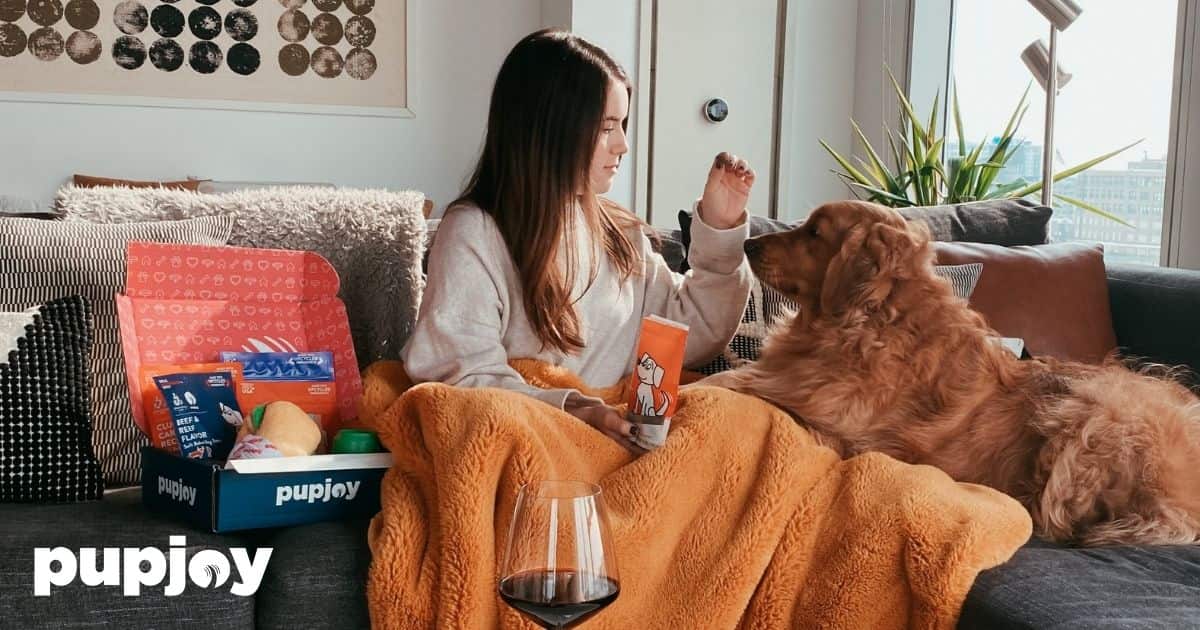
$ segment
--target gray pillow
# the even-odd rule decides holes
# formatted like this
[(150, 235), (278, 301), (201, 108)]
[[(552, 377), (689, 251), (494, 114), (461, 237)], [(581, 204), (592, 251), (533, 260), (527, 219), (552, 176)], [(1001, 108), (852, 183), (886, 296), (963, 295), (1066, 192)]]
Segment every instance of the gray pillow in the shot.
[[(1052, 208), (1023, 199), (998, 199), (950, 205), (902, 208), (897, 210), (909, 221), (922, 220), (928, 225), (935, 241), (964, 241), (1007, 246), (1038, 245), (1047, 243), (1050, 218), (1053, 212)], [(749, 219), (751, 236), (787, 230), (800, 224), (803, 220), (788, 222), (752, 215)], [(680, 233), (685, 253), (690, 243), (690, 228), (693, 212), (682, 209), (679, 213)], [(686, 258), (680, 269), (687, 270)]]
[(131, 241), (215, 245), (225, 245), (233, 220), (221, 217), (207, 217), (180, 221), (99, 225), (18, 218), (0, 218), (0, 311), (21, 311), (64, 296), (78, 295), (89, 301), (94, 316), (95, 332), (90, 361), (92, 380), (90, 391), (93, 424), (92, 443), (108, 486), (113, 487), (140, 483), (140, 446), (149, 443), (132, 419), (114, 296), (125, 289), (126, 245)]
[(340, 298), (345, 302), (359, 368), (379, 359), (397, 359), (416, 319), (422, 287), (421, 260), (427, 226), (422, 213), (423, 193), (412, 191), (365, 190), (299, 186), (277, 187), (212, 194), (179, 190), (108, 188), (86, 189), (68, 186), (59, 191), (56, 205), (64, 210), (67, 221), (116, 222), (206, 216), (226, 216), (235, 220), (229, 244), (234, 246), (313, 251), (328, 259), (341, 277)]

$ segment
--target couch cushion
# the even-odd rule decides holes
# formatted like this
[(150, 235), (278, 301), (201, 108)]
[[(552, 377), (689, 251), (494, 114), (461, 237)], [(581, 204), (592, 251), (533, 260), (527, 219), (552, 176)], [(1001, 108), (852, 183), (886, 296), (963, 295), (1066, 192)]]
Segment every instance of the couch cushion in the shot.
[[(919, 220), (928, 224), (933, 240), (949, 242), (965, 241), (1007, 246), (1038, 245), (1047, 243), (1049, 221), (1053, 212), (1051, 208), (1022, 199), (999, 199), (950, 205), (898, 208), (898, 212), (910, 221)], [(788, 222), (752, 215), (748, 219), (751, 237), (762, 234), (783, 231), (800, 224), (803, 220)], [(691, 211), (682, 209), (679, 213), (680, 234), (685, 254), (690, 242)], [(687, 263), (684, 259), (679, 270), (686, 271)]]
[(114, 296), (124, 290), (127, 246), (130, 241), (224, 245), (229, 236), (232, 219), (217, 217), (199, 217), (188, 220), (104, 225), (0, 217), (0, 310), (19, 311), (67, 295), (80, 295), (91, 303), (95, 325), (91, 361), (91, 403), (93, 411), (93, 445), (108, 487), (134, 485), (140, 481), (140, 447), (148, 442), (132, 420), (130, 403)]
[(1024, 628), (1087, 629), (1118, 628), (1200, 628), (1200, 546), (1118, 547), (1087, 549), (1075, 549), (1034, 540), (1016, 553), (1007, 563), (980, 573), (967, 597), (958, 627), (977, 629)]
[(89, 402), (89, 364), (93, 334), (93, 318), (89, 303), (78, 295), (58, 299), (20, 313), (0, 313), (0, 502), (68, 502), (99, 499), (103, 488), (101, 470), (92, 447), (92, 417)]
[(362, 367), (378, 359), (397, 358), (414, 324), (419, 305), (422, 282), (420, 263), (426, 228), (422, 212), (423, 193), (411, 191), (360, 190), (300, 186), (278, 187), (213, 194), (161, 189), (85, 189), (67, 186), (58, 192), (55, 205), (66, 213), (65, 220), (115, 223), (208, 216), (230, 217), (234, 223), (228, 244), (233, 246), (311, 251), (324, 256), (340, 275), (340, 296), (346, 307), (357, 359)]
[(1003, 336), (1023, 338), (1031, 355), (1094, 363), (1100, 361), (1116, 347), (1109, 301), (1102, 246), (1074, 243), (1060, 243), (1030, 247), (1008, 247), (971, 243), (936, 243), (938, 264), (983, 263), (983, 271), (970, 300), (971, 306), (985, 317), (989, 325)]
[(108, 187), (141, 188), (158, 188), (184, 190), (197, 190), (201, 182), (195, 180), (159, 181), (146, 181), (104, 177), (81, 174), (75, 174), (72, 179), (72, 183), (76, 186), (85, 188)]
[(74, 550), (84, 547), (154, 547), (167, 552), (170, 535), (186, 535), (188, 558), (203, 549), (214, 549), (228, 555), (229, 547), (248, 546), (241, 537), (202, 533), (160, 515), (147, 512), (141, 505), (140, 490), (133, 489), (110, 493), (101, 501), (69, 505), (0, 504), (0, 591), (0, 626), (18, 628), (90, 628), (105, 623), (117, 628), (188, 627), (254, 628), (255, 598), (232, 595), (229, 586), (233, 580), (218, 588), (202, 588), (190, 583), (179, 596), (165, 597), (163, 587), (144, 587), (138, 597), (125, 597), (120, 586), (87, 587), (78, 579), (66, 586), (54, 587), (49, 597), (33, 597), (34, 547), (65, 547)]
[(1137, 265), (1108, 265), (1106, 269), (1114, 329), (1122, 354), (1168, 365), (1185, 365), (1193, 371), (1190, 377), (1195, 384), (1200, 370), (1200, 335), (1196, 335), (1196, 325), (1200, 318), (1200, 271), (1162, 268)]
[(265, 532), (259, 543), (274, 550), (267, 572), (257, 597), (257, 627), (261, 629), (323, 628), (338, 629), (370, 628), (366, 594), (367, 574), (371, 558), (366, 536), (369, 521), (360, 519), (340, 522), (325, 522)]

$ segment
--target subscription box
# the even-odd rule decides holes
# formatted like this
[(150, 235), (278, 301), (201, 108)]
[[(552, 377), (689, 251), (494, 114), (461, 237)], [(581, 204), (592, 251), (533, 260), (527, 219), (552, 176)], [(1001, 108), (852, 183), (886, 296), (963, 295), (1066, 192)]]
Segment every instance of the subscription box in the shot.
[(380, 510), (380, 488), (383, 475), (392, 463), (391, 453), (327, 455), (233, 461), (228, 469), (218, 461), (186, 459), (152, 447), (142, 447), (142, 502), (150, 509), (175, 516), (201, 529), (219, 533), (249, 529), (286, 526), (375, 515)]

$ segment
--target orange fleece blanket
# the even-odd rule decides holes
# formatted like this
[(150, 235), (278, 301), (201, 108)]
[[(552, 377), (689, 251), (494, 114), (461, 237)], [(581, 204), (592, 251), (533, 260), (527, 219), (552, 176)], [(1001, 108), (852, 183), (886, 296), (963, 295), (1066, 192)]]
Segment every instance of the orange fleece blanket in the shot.
[[(964, 599), (977, 573), (1007, 560), (1031, 534), (1030, 518), (1017, 502), (991, 489), (955, 482), (935, 468), (908, 465), (875, 453), (842, 460), (777, 408), (752, 397), (710, 387), (684, 388), (666, 446), (637, 458), (578, 419), (524, 395), (494, 389), (461, 389), (435, 383), (412, 387), (372, 422), (396, 460), (383, 482), (382, 509), (371, 524), (368, 599), (374, 628), (535, 628), (497, 595), (498, 568), (519, 485), (537, 479), (579, 479), (599, 484), (605, 493), (622, 582), (618, 600), (583, 625), (587, 628), (954, 628)], [(531, 382), (548, 386), (580, 386), (570, 375), (537, 363), (517, 366)], [(598, 393), (618, 397), (621, 387), (612, 387)]]

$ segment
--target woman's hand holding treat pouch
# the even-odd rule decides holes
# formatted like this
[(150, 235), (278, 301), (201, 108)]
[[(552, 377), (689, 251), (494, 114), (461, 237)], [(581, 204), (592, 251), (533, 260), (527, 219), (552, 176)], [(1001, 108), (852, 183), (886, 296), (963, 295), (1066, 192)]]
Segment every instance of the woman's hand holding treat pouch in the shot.
[(636, 444), (646, 449), (652, 449), (662, 446), (665, 442), (672, 417), (677, 406), (679, 383), (687, 341), (688, 329), (686, 325), (653, 315), (644, 318), (636, 353), (634, 369), (630, 379), (629, 406), (629, 419), (636, 428), (633, 439)]

